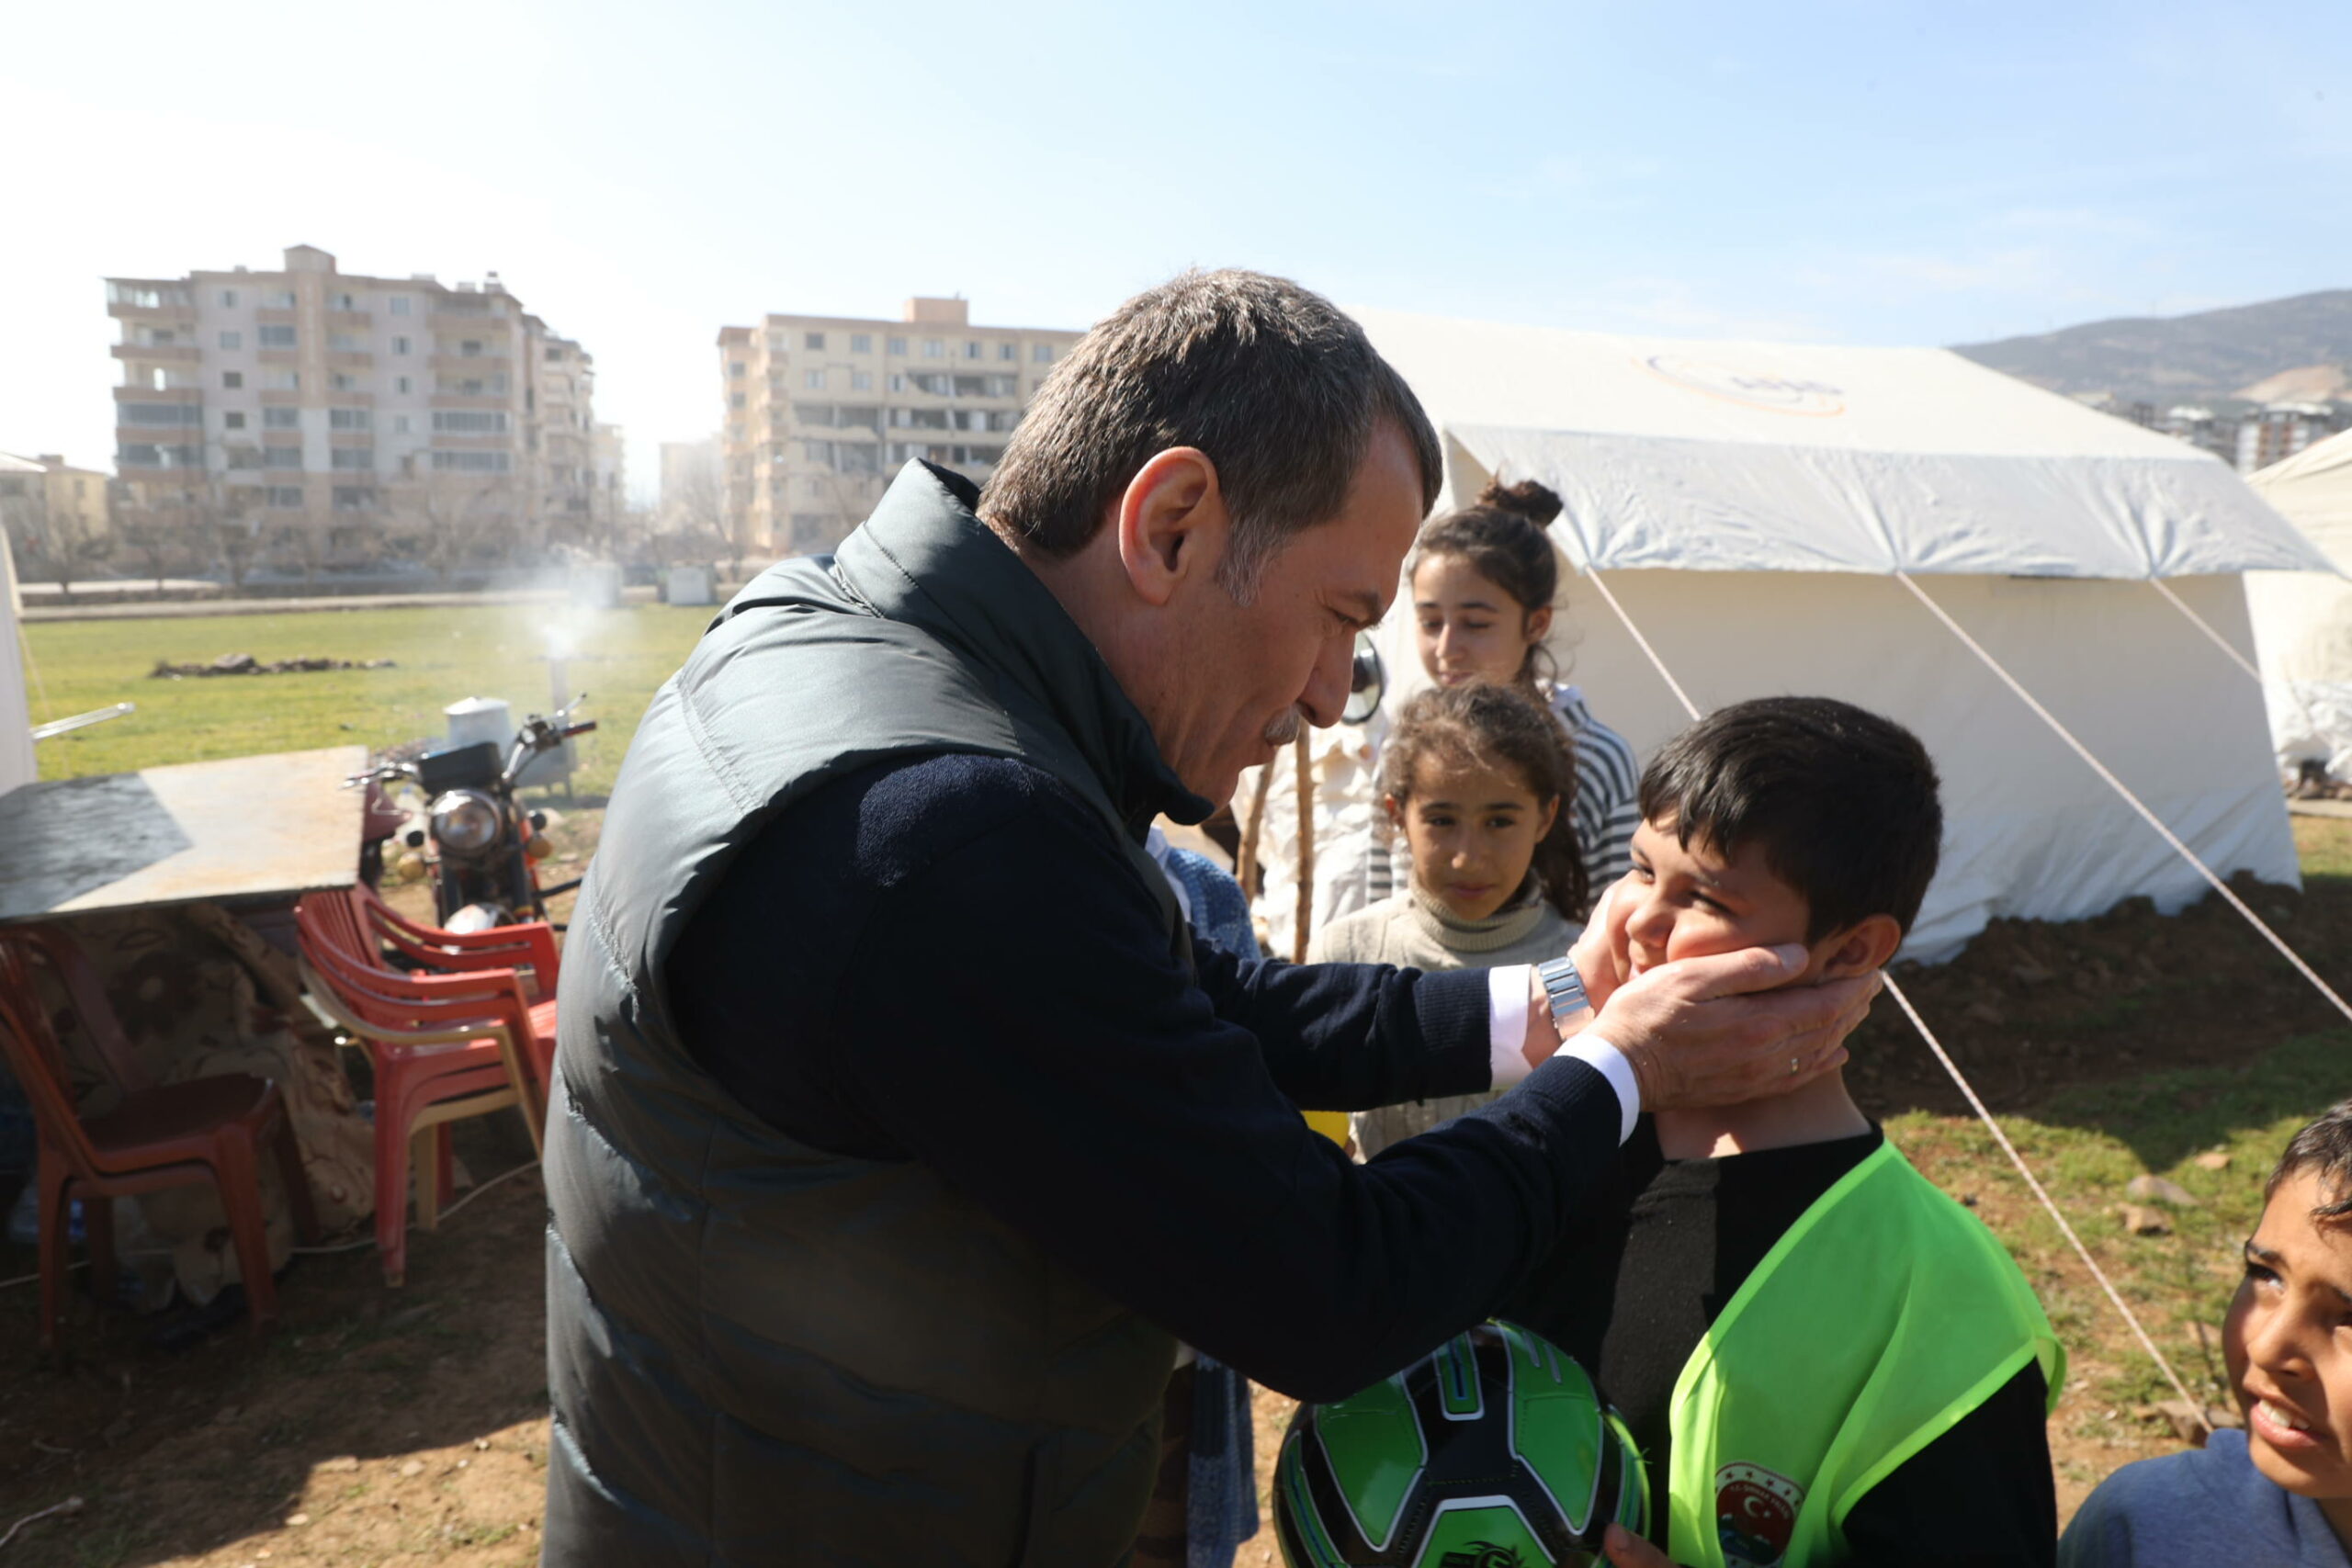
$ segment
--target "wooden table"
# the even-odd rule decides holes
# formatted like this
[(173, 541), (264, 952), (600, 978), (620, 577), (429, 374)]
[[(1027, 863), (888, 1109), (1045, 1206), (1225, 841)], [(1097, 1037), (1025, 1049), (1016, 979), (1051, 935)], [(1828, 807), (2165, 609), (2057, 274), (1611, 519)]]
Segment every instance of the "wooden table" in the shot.
[(356, 881), (364, 792), (342, 782), (368, 766), (366, 748), (352, 746), (153, 768), (131, 773), (34, 783), (0, 795), (0, 923), (81, 913), (213, 901), (229, 906), (285, 905), (307, 892), (351, 886)]

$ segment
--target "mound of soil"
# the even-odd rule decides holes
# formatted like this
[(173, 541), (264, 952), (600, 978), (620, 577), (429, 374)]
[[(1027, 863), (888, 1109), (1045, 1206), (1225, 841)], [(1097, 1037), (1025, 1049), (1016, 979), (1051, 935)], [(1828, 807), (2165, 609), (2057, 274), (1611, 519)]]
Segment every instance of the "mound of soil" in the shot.
[[(2170, 916), (2159, 915), (2146, 899), (2133, 899), (2094, 919), (2064, 923), (1996, 919), (1953, 961), (1939, 965), (1899, 964), (1894, 977), (1981, 1096), (1995, 1112), (2030, 1111), (2061, 1088), (2137, 1077), (2171, 1066), (2208, 1066), (2241, 1058), (2278, 1041), (2346, 1021), (2283, 957), (2217, 895)], [(1850, 1043), (1849, 1082), (1865, 1111), (1879, 1117), (1916, 1108), (1941, 1114), (1968, 1114), (1966, 1101), (1890, 995), (1882, 997)], [(2352, 886), (2316, 878), (2305, 893), (2241, 876), (2232, 889), (2341, 992), (2352, 977), (2340, 974), (2340, 955), (2352, 952)]]
[(393, 660), (350, 660), (322, 657), (307, 657), (262, 662), (250, 653), (224, 654), (209, 662), (179, 664), (159, 660), (149, 674), (152, 679), (202, 678), (380, 669), (396, 667)]

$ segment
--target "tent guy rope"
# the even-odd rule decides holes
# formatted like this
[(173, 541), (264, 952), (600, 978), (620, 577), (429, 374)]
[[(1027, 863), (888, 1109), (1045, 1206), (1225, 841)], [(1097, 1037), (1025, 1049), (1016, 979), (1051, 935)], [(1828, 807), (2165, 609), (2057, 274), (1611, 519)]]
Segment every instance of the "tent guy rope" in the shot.
[(2149, 578), (2148, 581), (2156, 591), (2248, 676), (2260, 683), (2260, 671), (2217, 630), (2183, 600), (2161, 578)]
[[(1891, 974), (1883, 976), (1887, 989), (2061, 1233), (2154, 1363), (2205, 1431), (2212, 1432), (2203, 1402), (2191, 1395), (2186, 1385), (1966, 1077)], [(1596, 569), (1587, 566), (1584, 571), (1693, 722), (1704, 716)]]
[(2348, 1021), (2352, 1021), (2352, 1007), (2321, 976), (2224, 883), (2172, 829), (1905, 571), (1893, 574), (1910, 592), (2165, 840), (2166, 843), (2289, 962)]

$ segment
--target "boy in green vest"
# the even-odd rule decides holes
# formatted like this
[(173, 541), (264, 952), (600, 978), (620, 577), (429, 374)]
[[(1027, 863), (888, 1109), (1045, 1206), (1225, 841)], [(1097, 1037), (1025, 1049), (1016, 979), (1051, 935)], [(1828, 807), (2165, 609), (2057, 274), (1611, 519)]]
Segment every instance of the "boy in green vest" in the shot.
[[(1836, 1072), (1792, 1094), (1720, 1110), (1647, 1116), (1623, 1152), (1622, 1200), (1563, 1240), (1502, 1316), (1524, 1323), (1579, 1357), (1625, 1416), (1651, 1474), (1653, 1537), (1672, 1562), (1698, 1568), (1810, 1568), (1822, 1563), (2047, 1564), (2054, 1560), (2055, 1506), (2044, 1423), (2064, 1356), (2027, 1281), (1984, 1225), (1918, 1175), (1862, 1113)], [(1596, 911), (1618, 976), (1746, 946), (1802, 943), (1812, 956), (1801, 984), (1871, 972), (1891, 960), (1918, 908), (1938, 862), (1942, 821), (1934, 767), (1917, 739), (1889, 720), (1828, 698), (1773, 698), (1724, 708), (1668, 743), (1644, 775), (1631, 873)]]

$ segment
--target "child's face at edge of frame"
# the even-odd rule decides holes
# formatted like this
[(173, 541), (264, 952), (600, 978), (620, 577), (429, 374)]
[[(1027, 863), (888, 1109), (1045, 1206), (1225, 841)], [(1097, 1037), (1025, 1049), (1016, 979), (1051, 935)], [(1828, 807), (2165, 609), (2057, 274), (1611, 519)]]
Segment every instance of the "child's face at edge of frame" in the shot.
[(1550, 829), (1558, 809), (1558, 800), (1543, 801), (1515, 770), (1485, 762), (1444, 761), (1424, 757), (1416, 767), (1407, 799), (1386, 796), (1385, 808), (1405, 834), (1412, 853), (1412, 876), (1420, 890), (1461, 920), (1478, 920), (1495, 914), (1524, 884), (1536, 847)]
[(1505, 685), (1518, 679), (1531, 647), (1545, 638), (1553, 617), (1549, 605), (1531, 610), (1459, 556), (1441, 554), (1423, 558), (1414, 571), (1410, 588), (1419, 654), (1426, 671), (1439, 684), (1451, 686), (1476, 680)]
[(1608, 936), (1621, 972), (1629, 977), (1667, 963), (1764, 946), (1801, 943), (1810, 954), (1805, 969), (1787, 984), (1809, 984), (1867, 973), (1883, 965), (1900, 944), (1902, 933), (1893, 916), (1881, 914), (1808, 943), (1809, 900), (1770, 871), (1760, 845), (1750, 842), (1727, 858), (1702, 836), (1683, 846), (1669, 821), (1642, 823), (1631, 840), (1632, 870), (1611, 897)]
[(2304, 1170), (2279, 1183), (2245, 1249), (2245, 1274), (2223, 1324), (2223, 1346), (2229, 1378), (2246, 1421), (2249, 1452), (2259, 1472), (2284, 1489), (2327, 1504), (2332, 1523), (2339, 1509), (2352, 1512), (2352, 1226), (2314, 1221), (2311, 1211), (2329, 1199), (2316, 1173)]

